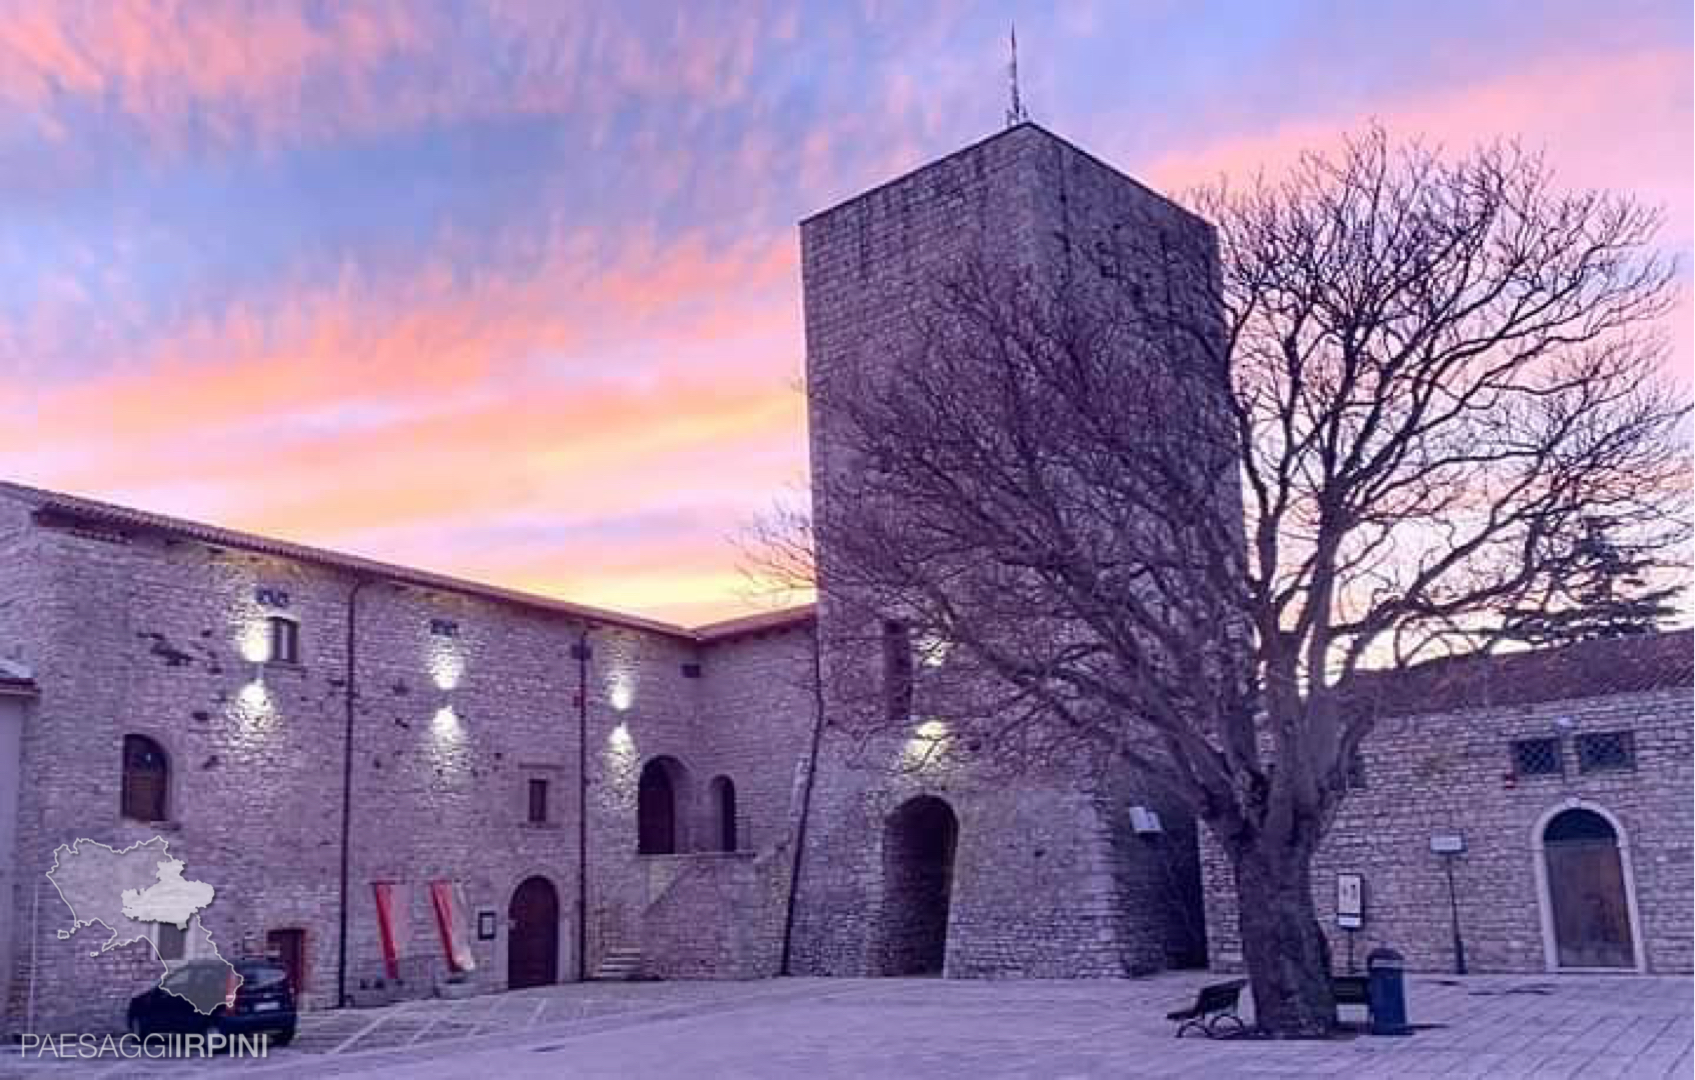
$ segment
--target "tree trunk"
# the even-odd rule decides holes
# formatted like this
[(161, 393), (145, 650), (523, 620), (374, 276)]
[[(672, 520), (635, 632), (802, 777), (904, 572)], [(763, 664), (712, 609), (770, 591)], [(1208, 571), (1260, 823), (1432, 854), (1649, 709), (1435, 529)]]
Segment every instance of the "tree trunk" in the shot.
[(1311, 889), (1310, 853), (1298, 848), (1265, 843), (1261, 837), (1261, 849), (1242, 852), (1234, 861), (1243, 954), (1253, 991), (1257, 1026), (1269, 1035), (1281, 1038), (1312, 1038), (1328, 1036), (1335, 1024), (1336, 1009), (1330, 982), (1330, 948), (1317, 920)]

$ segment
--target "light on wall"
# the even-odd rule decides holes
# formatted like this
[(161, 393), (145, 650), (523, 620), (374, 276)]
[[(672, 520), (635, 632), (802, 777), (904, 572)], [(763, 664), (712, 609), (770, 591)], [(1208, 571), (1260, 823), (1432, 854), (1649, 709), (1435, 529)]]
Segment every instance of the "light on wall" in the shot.
[(935, 762), (946, 751), (949, 732), (947, 725), (941, 720), (931, 719), (918, 724), (912, 737), (906, 740), (902, 750), (903, 766), (908, 769), (921, 769)]
[(432, 729), (437, 736), (444, 738), (456, 737), (461, 732), (461, 723), (452, 705), (445, 705), (437, 709), (432, 719)]
[(620, 672), (612, 676), (608, 690), (608, 701), (613, 709), (620, 712), (627, 711), (633, 703), (633, 690), (627, 677)]
[(270, 658), (270, 634), (268, 622), (263, 619), (255, 619), (247, 622), (242, 631), (238, 645), (240, 654), (247, 662), (258, 665), (268, 662)]
[(432, 641), (427, 660), (427, 664), (433, 682), (439, 690), (450, 691), (458, 688), (464, 672), (464, 660), (457, 648), (451, 643), (439, 641)]
[(262, 678), (256, 678), (243, 685), (239, 693), (239, 699), (242, 705), (251, 710), (257, 710), (263, 708), (268, 702), (268, 692)]

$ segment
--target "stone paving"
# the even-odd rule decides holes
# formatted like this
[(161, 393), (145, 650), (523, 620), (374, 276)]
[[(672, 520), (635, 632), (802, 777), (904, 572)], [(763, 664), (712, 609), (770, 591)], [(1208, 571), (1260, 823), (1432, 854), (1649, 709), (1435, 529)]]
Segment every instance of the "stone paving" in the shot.
[(63, 1063), (0, 1061), (0, 1076), (44, 1075), (153, 1076), (187, 1070), (208, 1075), (425, 1077), (808, 1077), (994, 1078), (1127, 1077), (1690, 1077), (1692, 982), (1686, 977), (1410, 976), (1408, 988), (1414, 1035), (1385, 1039), (1357, 1033), (1322, 1043), (1174, 1040), (1164, 1016), (1212, 976), (1189, 973), (1133, 981), (787, 980), (740, 983), (589, 984), (305, 1017), (297, 1043), (261, 1061)]

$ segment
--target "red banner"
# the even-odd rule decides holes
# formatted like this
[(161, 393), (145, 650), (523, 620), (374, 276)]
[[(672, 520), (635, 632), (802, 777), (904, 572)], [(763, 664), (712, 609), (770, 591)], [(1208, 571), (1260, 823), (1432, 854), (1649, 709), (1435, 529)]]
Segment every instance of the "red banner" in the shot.
[(476, 969), (471, 947), (469, 930), (466, 920), (467, 911), (461, 884), (448, 880), (435, 880), (430, 885), (432, 903), (442, 944), (450, 970), (454, 972), (466, 972)]
[(410, 893), (406, 884), (391, 882), (374, 882), (373, 887), (376, 903), (385, 968), (390, 978), (399, 978), (399, 961), (405, 954), (410, 931)]

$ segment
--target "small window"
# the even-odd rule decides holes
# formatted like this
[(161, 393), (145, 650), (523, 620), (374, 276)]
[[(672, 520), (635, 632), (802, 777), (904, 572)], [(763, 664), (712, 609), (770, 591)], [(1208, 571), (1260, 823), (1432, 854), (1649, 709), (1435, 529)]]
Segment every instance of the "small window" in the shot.
[(144, 822), (162, 822), (168, 820), (169, 760), (163, 749), (152, 739), (139, 735), (126, 735), (123, 744), (123, 764), (121, 794), (121, 812), (123, 817)]
[(911, 718), (913, 701), (914, 655), (909, 628), (902, 622), (891, 620), (883, 624), (883, 685), (887, 717), (892, 723), (903, 724)]
[(544, 823), (548, 821), (548, 781), (544, 779), (530, 779), (528, 783), (528, 822), (533, 823)]
[(1632, 733), (1628, 731), (1616, 732), (1590, 733), (1576, 735), (1575, 744), (1580, 772), (1617, 771), (1634, 769), (1634, 750)]
[(282, 616), (272, 616), (268, 618), (269, 630), (269, 661), (273, 663), (292, 664), (299, 664), (299, 625), (295, 620)]
[(174, 924), (156, 921), (153, 925), (153, 941), (161, 960), (168, 963), (184, 959), (188, 952), (188, 937), (186, 929), (180, 929)]
[(1531, 738), (1511, 742), (1514, 777), (1553, 776), (1563, 775), (1563, 764), (1558, 737)]
[(161, 922), (157, 924), (157, 945), (161, 959), (168, 961), (179, 960), (187, 955), (187, 930), (180, 929), (174, 924)]
[(738, 851), (736, 790), (733, 781), (726, 776), (718, 776), (711, 783), (710, 788), (716, 823), (718, 850), (726, 852)]

